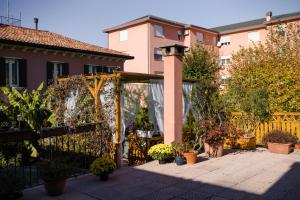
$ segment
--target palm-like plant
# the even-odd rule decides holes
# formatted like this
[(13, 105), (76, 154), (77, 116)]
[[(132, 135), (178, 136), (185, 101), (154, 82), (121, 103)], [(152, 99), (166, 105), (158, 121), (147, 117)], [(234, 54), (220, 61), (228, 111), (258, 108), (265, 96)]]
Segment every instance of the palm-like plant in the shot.
[(5, 87), (1, 88), (1, 89), (3, 93), (7, 98), (8, 104), (21, 115), (22, 120), (27, 124), (29, 128), (35, 132), (39, 132), (41, 127), (46, 123), (51, 114), (49, 110), (48, 108), (47, 110), (47, 97), (44, 93), (40, 92), (44, 89), (44, 85), (45, 84), (41, 83), (36, 90), (32, 90), (30, 93), (26, 88), (23, 92), (18, 91), (18, 90), (12, 87)]

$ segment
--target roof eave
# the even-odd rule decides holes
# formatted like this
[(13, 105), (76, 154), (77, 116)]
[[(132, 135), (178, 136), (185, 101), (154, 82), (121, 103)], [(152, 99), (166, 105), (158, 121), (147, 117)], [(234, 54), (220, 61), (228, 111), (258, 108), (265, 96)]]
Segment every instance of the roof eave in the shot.
[(86, 50), (70, 48), (53, 46), (49, 45), (38, 44), (25, 42), (10, 40), (4, 39), (0, 39), (0, 43), (2, 43), (12, 45), (16, 45), (28, 47), (32, 47), (49, 49), (54, 50), (68, 51), (78, 53), (84, 53), (94, 55), (106, 56), (118, 58), (122, 58), (127, 60), (132, 59), (135, 57), (127, 55), (122, 55), (110, 53), (100, 52)]
[(221, 35), (235, 33), (239, 32), (252, 30), (264, 28), (267, 26), (263, 24), (260, 25), (252, 26), (240, 28), (228, 30), (223, 31), (219, 31), (219, 32)]
[(192, 28), (201, 30), (212, 33), (216, 34), (220, 34), (218, 33), (220, 32), (216, 31), (202, 27), (196, 26), (197, 25), (188, 24), (190, 25), (186, 25), (185, 28), (187, 29), (191, 29)]

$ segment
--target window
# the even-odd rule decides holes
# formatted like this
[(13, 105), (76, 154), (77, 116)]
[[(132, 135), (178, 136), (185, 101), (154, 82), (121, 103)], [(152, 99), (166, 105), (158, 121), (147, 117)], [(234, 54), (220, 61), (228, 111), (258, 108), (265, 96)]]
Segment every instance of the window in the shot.
[(154, 59), (158, 61), (162, 61), (162, 50), (159, 48), (155, 48), (154, 51)]
[(154, 27), (154, 35), (157, 37), (164, 37), (163, 33), (163, 29), (162, 26), (156, 25)]
[(281, 36), (285, 36), (285, 32), (286, 26), (285, 24), (282, 24), (278, 25), (278, 34)]
[(124, 41), (128, 40), (128, 30), (124, 30), (120, 31), (120, 41)]
[(221, 36), (221, 37), (220, 41), (221, 45), (230, 45), (230, 36)]
[(230, 56), (222, 56), (220, 60), (220, 65), (227, 66), (225, 65), (230, 65)]
[(154, 74), (159, 75), (164, 75), (164, 72), (160, 71), (154, 71)]
[(183, 36), (182, 30), (181, 32), (180, 29), (177, 33), (178, 37), (178, 40), (182, 40)]
[(250, 43), (255, 42), (259, 42), (260, 41), (260, 37), (259, 32), (249, 32), (248, 35), (248, 42)]
[(26, 87), (27, 79), (27, 67), (26, 60), (22, 59), (14, 58), (2, 58), (4, 57), (0, 58), (0, 87), (3, 86), (23, 87)]
[(5, 75), (6, 85), (14, 86), (15, 87), (19, 87), (19, 63), (17, 59), (6, 59), (5, 62)]
[(204, 39), (203, 34), (204, 33), (197, 32), (196, 35), (197, 42), (203, 42)]
[(213, 42), (213, 45), (216, 45), (217, 44), (217, 40), (215, 36), (213, 38), (212, 44)]
[(56, 83), (56, 81), (55, 81), (58, 77), (65, 76), (69, 75), (69, 67), (68, 63), (56, 62), (47, 62), (47, 83), (48, 85), (54, 83)]
[(120, 69), (120, 67), (116, 66), (107, 66), (91, 65), (85, 65), (84, 68), (84, 73), (87, 74), (105, 73), (113, 73), (115, 71), (119, 71)]

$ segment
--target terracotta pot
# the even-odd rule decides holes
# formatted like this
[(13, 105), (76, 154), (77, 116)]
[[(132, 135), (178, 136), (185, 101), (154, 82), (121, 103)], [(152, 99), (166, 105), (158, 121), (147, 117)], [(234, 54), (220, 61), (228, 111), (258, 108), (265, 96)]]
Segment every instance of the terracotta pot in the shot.
[(205, 142), (204, 144), (205, 154), (208, 157), (220, 157), (224, 155), (224, 142), (218, 144), (212, 145), (209, 144)]
[(49, 196), (57, 196), (63, 194), (65, 191), (66, 179), (61, 179), (63, 180), (53, 181), (45, 182), (44, 185), (47, 192)]
[(287, 144), (273, 143), (268, 143), (268, 148), (269, 152), (274, 153), (283, 154), (287, 154), (291, 153), (292, 149), (292, 147), (291, 149), (292, 145), (291, 143)]
[(197, 161), (197, 154), (194, 152), (187, 152), (183, 154), (186, 160), (187, 164), (195, 164)]
[(295, 149), (300, 149), (300, 144), (295, 144)]

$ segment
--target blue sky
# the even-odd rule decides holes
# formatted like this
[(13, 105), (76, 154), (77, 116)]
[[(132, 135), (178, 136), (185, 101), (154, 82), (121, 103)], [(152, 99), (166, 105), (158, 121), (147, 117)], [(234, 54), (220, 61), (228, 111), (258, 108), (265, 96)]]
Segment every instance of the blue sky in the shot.
[[(264, 17), (267, 11), (272, 10), (274, 15), (277, 15), (286, 13), (300, 11), (300, 0), (204, 0), (112, 0), (10, 0), (10, 12), (14, 17), (18, 17), (20, 11), (22, 14), (22, 26), (30, 27), (34, 27), (33, 18), (38, 16), (40, 29), (43, 29), (58, 33), (76, 39), (90, 43), (107, 47), (107, 36), (102, 30), (148, 14), (156, 15), (165, 18), (185, 23), (193, 24), (209, 28), (238, 22), (248, 20)], [(6, 15), (6, 8), (7, 0), (0, 0), (0, 15)]]

